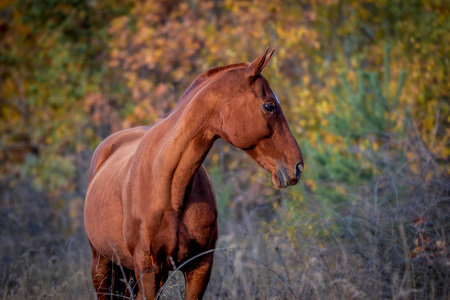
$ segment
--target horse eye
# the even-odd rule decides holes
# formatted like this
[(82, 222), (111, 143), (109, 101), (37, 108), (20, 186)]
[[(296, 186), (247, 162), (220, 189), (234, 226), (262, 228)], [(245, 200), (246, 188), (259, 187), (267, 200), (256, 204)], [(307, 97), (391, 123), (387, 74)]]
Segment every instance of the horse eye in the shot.
[(273, 112), (275, 109), (275, 105), (272, 103), (267, 103), (263, 105), (263, 109), (267, 112)]

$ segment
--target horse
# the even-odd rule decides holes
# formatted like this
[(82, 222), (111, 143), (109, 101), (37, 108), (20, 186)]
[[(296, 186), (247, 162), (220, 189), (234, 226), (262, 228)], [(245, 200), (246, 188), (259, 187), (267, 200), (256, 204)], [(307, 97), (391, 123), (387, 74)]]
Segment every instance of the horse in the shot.
[[(274, 49), (269, 53), (268, 47), (265, 52), (251, 63), (240, 63), (212, 69), (199, 75), (188, 88), (170, 113), (156, 122), (152, 127), (137, 127), (120, 131), (106, 138), (96, 149), (91, 160), (84, 212), (85, 228), (92, 252), (92, 280), (98, 299), (105, 299), (113, 295), (132, 298), (141, 299), (153, 299), (168, 277), (169, 272), (180, 265), (186, 281), (185, 299), (202, 299), (211, 274), (215, 246), (218, 235), (216, 199), (212, 183), (202, 163), (216, 140), (222, 138), (235, 147), (243, 150), (261, 167), (272, 174), (272, 182), (278, 189), (297, 184), (303, 171), (303, 158), (299, 147), (289, 128), (278, 99), (261, 73), (272, 57)], [(128, 284), (131, 277), (136, 284)]]

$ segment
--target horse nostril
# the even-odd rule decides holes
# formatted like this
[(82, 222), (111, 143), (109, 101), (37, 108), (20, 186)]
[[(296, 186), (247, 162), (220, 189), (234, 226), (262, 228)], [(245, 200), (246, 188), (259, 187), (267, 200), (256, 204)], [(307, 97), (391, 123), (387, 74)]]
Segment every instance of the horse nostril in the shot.
[(299, 163), (298, 165), (297, 163), (296, 170), (296, 176), (297, 180), (299, 180), (300, 176), (304, 169), (304, 167), (303, 163)]

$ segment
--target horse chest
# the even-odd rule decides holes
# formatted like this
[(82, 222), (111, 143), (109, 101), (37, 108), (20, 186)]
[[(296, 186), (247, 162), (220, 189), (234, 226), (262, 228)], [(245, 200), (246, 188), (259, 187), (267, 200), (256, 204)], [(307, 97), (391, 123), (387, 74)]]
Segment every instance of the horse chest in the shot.
[(178, 231), (178, 257), (180, 261), (197, 254), (210, 249), (214, 247), (217, 236), (217, 211), (214, 199), (207, 198), (203, 198), (202, 201), (196, 201), (199, 199), (190, 199), (186, 206), (185, 213), (181, 216)]
[(178, 244), (178, 259), (180, 262), (186, 259), (186, 258), (194, 256), (210, 249), (214, 248), (217, 237), (217, 221), (214, 215), (206, 215), (202, 218), (198, 218), (196, 222), (180, 222)]
[(160, 219), (161, 221), (156, 231), (154, 236), (149, 236), (150, 248), (150, 252), (154, 260), (158, 264), (172, 266), (172, 261), (176, 262), (177, 266), (188, 258), (210, 249), (214, 247), (217, 236), (217, 214), (214, 202), (202, 201), (204, 202), (189, 203), (181, 216), (177, 216), (175, 212), (170, 210), (166, 211)]

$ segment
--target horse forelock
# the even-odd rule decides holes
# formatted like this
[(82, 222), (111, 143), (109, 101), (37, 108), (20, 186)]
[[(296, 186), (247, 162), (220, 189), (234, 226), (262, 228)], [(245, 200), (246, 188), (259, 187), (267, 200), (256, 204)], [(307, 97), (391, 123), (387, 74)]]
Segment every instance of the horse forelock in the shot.
[(233, 64), (225, 66), (217, 67), (209, 70), (197, 76), (196, 78), (188, 88), (183, 94), (179, 100), (179, 102), (183, 100), (185, 98), (197, 87), (206, 81), (214, 76), (224, 72), (240, 68), (245, 67), (249, 65), (248, 63), (236, 63), (238, 64)]

